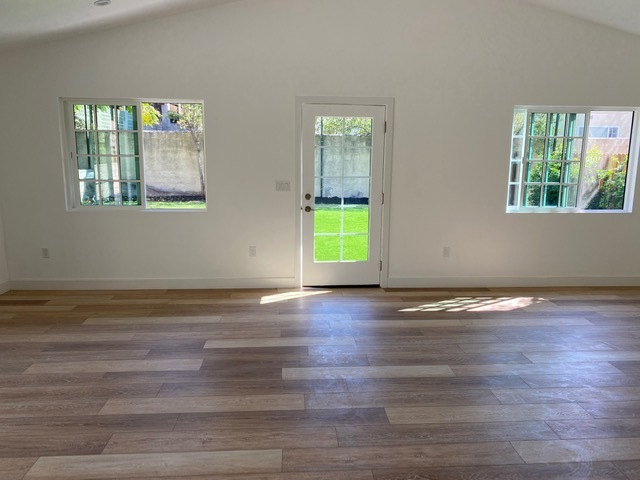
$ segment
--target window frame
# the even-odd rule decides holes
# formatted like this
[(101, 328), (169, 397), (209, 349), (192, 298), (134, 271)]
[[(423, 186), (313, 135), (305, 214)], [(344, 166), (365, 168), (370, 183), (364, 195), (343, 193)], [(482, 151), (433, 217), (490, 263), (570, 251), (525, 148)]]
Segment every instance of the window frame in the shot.
[[(61, 97), (59, 99), (65, 196), (67, 211), (82, 212), (198, 212), (206, 212), (208, 208), (208, 202), (201, 208), (148, 208), (147, 203), (147, 186), (145, 176), (145, 157), (143, 136), (144, 132), (144, 126), (142, 120), (143, 110), (142, 105), (146, 103), (202, 104), (203, 108), (203, 125), (204, 123), (204, 100), (164, 98), (107, 98), (85, 97)], [(141, 205), (82, 205), (80, 195), (80, 177), (78, 169), (78, 156), (75, 133), (76, 133), (74, 111), (74, 105), (136, 106), (136, 115), (137, 129), (128, 131), (137, 133), (138, 139), (137, 150), (139, 178), (132, 181), (140, 184)], [(206, 173), (206, 168), (204, 174), (205, 192), (207, 196)], [(206, 152), (202, 150), (203, 160), (206, 164)], [(127, 180), (119, 179), (124, 184)]]
[[(515, 135), (513, 123), (511, 129), (509, 172), (507, 182), (507, 213), (589, 213), (593, 214), (612, 213), (631, 213), (633, 209), (634, 197), (640, 145), (640, 107), (551, 106), (531, 105), (516, 105), (513, 110), (512, 123), (518, 111), (524, 111), (525, 121), (521, 135)], [(585, 121), (582, 134), (583, 147), (580, 156), (580, 166), (579, 179), (577, 184), (579, 201), (584, 184), (583, 177), (588, 138), (600, 139), (600, 137), (589, 137), (590, 115), (593, 112), (629, 112), (633, 115), (630, 130), (629, 147), (623, 209), (586, 209), (578, 207), (538, 206), (523, 206), (526, 186), (526, 173), (528, 160), (525, 154), (528, 150), (531, 137), (536, 137), (528, 132), (529, 120), (532, 113), (538, 113), (585, 114)], [(608, 138), (617, 141), (625, 137)], [(546, 133), (543, 138), (552, 138)], [(564, 157), (562, 163), (569, 162)], [(567, 136), (557, 137), (567, 139)], [(516, 203), (511, 204), (514, 198)], [(520, 145), (516, 146), (519, 139)]]

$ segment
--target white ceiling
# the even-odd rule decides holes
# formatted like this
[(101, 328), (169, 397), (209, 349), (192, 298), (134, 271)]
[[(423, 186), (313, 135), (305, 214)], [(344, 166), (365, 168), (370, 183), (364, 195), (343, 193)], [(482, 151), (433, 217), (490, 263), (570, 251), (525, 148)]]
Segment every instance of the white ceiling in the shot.
[(541, 7), (553, 10), (589, 21), (601, 24), (633, 34), (640, 35), (640, 0), (524, 0), (528, 3)]
[[(92, 0), (0, 0), (0, 50), (42, 42), (87, 31), (138, 22), (144, 20), (217, 5), (238, 0), (113, 0), (111, 5), (103, 7), (95, 7)], [(515, 0), (550, 9), (635, 34), (640, 35), (640, 0)]]
[(101, 7), (95, 6), (92, 0), (0, 0), (0, 50), (37, 43), (98, 29), (133, 23), (159, 17), (166, 16), (230, 2), (235, 0), (113, 0), (110, 5)]

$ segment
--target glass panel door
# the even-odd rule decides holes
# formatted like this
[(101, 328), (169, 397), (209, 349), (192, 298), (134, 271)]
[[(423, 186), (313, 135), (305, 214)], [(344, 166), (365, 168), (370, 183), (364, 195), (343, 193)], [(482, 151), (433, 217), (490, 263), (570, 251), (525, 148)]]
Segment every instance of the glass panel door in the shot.
[(318, 284), (379, 284), (379, 278), (382, 190), (382, 169), (385, 107), (334, 105), (304, 105), (303, 113), (303, 283), (307, 285)]

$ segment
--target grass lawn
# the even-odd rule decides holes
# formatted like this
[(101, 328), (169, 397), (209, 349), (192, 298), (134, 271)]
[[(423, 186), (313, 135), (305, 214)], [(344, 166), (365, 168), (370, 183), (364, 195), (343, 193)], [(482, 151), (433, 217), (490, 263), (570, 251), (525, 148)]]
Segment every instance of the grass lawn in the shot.
[(342, 208), (338, 206), (320, 207), (316, 206), (315, 213), (315, 243), (314, 247), (315, 261), (321, 262), (326, 261), (366, 261), (368, 257), (368, 242), (369, 210), (368, 206), (358, 206)]
[(202, 209), (206, 208), (206, 203), (201, 201), (176, 202), (152, 201), (148, 201), (146, 205), (148, 209)]

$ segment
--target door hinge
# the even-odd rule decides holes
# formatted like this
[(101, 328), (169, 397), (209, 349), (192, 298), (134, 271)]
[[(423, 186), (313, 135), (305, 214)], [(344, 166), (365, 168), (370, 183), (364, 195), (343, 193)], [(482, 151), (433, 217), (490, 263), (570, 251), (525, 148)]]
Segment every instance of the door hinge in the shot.
[(383, 263), (381, 260), (379, 265), (380, 271), (382, 271), (383, 267)]
[(387, 133), (387, 121), (385, 121), (384, 126), (384, 133)]
[(381, 204), (384, 205), (385, 199), (384, 192), (382, 192), (381, 197)]

